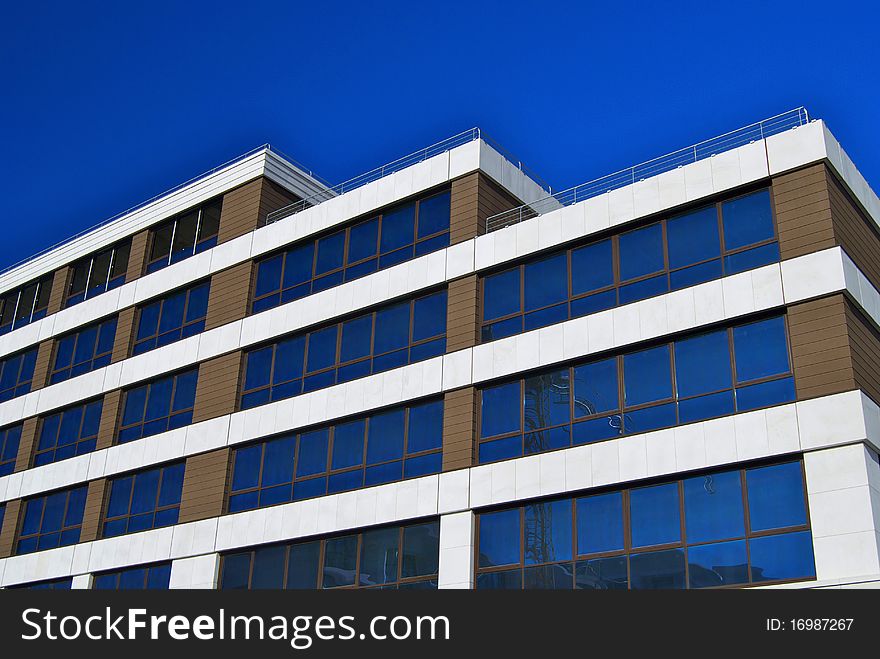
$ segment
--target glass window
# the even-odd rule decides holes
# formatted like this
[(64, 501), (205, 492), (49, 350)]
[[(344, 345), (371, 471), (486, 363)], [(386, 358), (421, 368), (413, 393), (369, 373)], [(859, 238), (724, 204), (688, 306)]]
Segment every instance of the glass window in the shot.
[(517, 508), (493, 513), (487, 513), (479, 515), (479, 567), (491, 567), (520, 563), (521, 533), (520, 510)]
[(53, 368), (50, 375), (50, 385), (106, 366), (110, 363), (117, 326), (117, 316), (103, 321), (83, 328), (74, 333), (61, 338), (57, 341)]
[(765, 189), (758, 192), (722, 203), (722, 215), (726, 250), (732, 250), (737, 249), (772, 239), (774, 235), (772, 212), (769, 191)]
[(65, 298), (65, 307), (69, 307), (107, 291), (118, 287), (125, 283), (129, 257), (131, 240), (128, 239), (113, 246), (78, 261), (71, 266), (68, 288)]
[(672, 394), (670, 353), (668, 344), (628, 354), (623, 357), (625, 405), (634, 406), (665, 399), (671, 398)]
[(590, 416), (601, 413), (619, 409), (617, 360), (613, 358), (580, 366), (573, 368), (575, 385), (574, 406), (575, 417)]
[(742, 540), (726, 542), (695, 546), (688, 549), (689, 588), (697, 588), (718, 587), (745, 584), (749, 582), (748, 563), (746, 541)]
[(138, 313), (138, 322), (132, 354), (137, 355), (148, 351), (194, 335), (204, 331), (210, 285), (208, 281), (171, 294), (140, 307)]
[(520, 293), (520, 268), (515, 268), (484, 278), (484, 295), (483, 320), (487, 321), (503, 317), (513, 313), (517, 313), (521, 310)]
[(623, 506), (623, 501), (621, 492), (613, 492), (606, 494), (591, 496), (578, 499), (576, 508), (577, 522), (577, 551), (579, 555), (602, 553), (624, 549)]
[(37, 355), (37, 348), (33, 348), (27, 351), (15, 354), (0, 360), (0, 403), (30, 392)]
[(614, 281), (612, 241), (609, 239), (580, 248), (571, 251), (572, 285), (572, 295), (587, 293), (613, 285)]
[[(721, 251), (717, 213), (714, 206), (700, 209), (696, 211), (671, 219), (667, 223), (667, 232), (669, 263), (670, 269), (677, 269), (707, 260), (720, 258)], [(716, 277), (720, 275), (720, 268)]]
[(66, 578), (19, 585), (5, 587), (8, 589), (35, 590), (72, 590), (72, 578)]
[(73, 406), (42, 418), (40, 426), (39, 437), (34, 458), (34, 466), (40, 466), (95, 451), (102, 409), (103, 399)]
[(565, 301), (568, 297), (568, 274), (567, 254), (565, 252), (526, 264), (524, 270), (524, 302), (526, 311), (538, 309)]
[(251, 312), (256, 313), (377, 271), (448, 246), (449, 242), (450, 192), (447, 190), (401, 206), (396, 206), (380, 215), (358, 223), (350, 227), (289, 248), (280, 254), (271, 255), (258, 262), (256, 280)]
[(738, 326), (734, 330), (734, 349), (736, 360), (736, 373), (738, 383), (788, 372), (789, 364), (784, 318), (780, 316), (766, 320)]
[(684, 489), (686, 532), (689, 542), (699, 542), (714, 541), (743, 536), (745, 531), (744, 526), (743, 501), (740, 471), (731, 471), (684, 479)]
[(726, 329), (676, 341), (674, 345), (676, 384), (678, 397), (688, 397), (732, 388), (733, 384), (731, 370), (731, 363), (728, 336)]
[(633, 547), (644, 547), (678, 542), (681, 537), (681, 523), (678, 484), (672, 483), (658, 486), (634, 489), (630, 493), (630, 518), (632, 543)]
[(366, 586), (394, 582), (399, 579), (400, 538), (400, 528), (390, 527), (363, 532), (360, 555), (360, 575), (359, 584)]
[(103, 537), (109, 537), (177, 524), (185, 466), (184, 462), (170, 465), (140, 472), (131, 475), (115, 478), (110, 481), (110, 490), (103, 528)]
[(184, 426), (192, 423), (192, 414), (195, 398), (198, 368), (157, 379), (124, 392), (123, 412), (118, 437), (119, 444)]
[(171, 569), (171, 562), (164, 562), (151, 565), (128, 568), (121, 570), (96, 574), (94, 578), (92, 589), (97, 590), (165, 590), (169, 589)]
[(84, 486), (61, 491), (25, 500), (23, 513), (16, 554), (23, 554), (75, 544), (79, 541), (85, 503), (88, 487)]
[(811, 533), (807, 531), (752, 538), (749, 542), (751, 573), (752, 581), (758, 583), (772, 581), (815, 578), (815, 566)]
[(572, 558), (572, 509), (570, 500), (536, 503), (524, 506), (524, 564), (536, 564), (569, 560)]
[(802, 470), (799, 461), (784, 464), (746, 470), (749, 498), (749, 515), (751, 531), (758, 531), (804, 525), (806, 521), (806, 511)]
[(4, 334), (42, 318), (46, 316), (54, 276), (50, 275), (8, 292), (0, 296), (0, 335)]
[(685, 574), (685, 558), (684, 551), (680, 549), (672, 549), (670, 550), (633, 554), (630, 558), (630, 579), (632, 589), (682, 589), (686, 587)]
[(208, 202), (197, 208), (186, 212), (154, 228), (151, 233), (151, 246), (149, 259), (146, 269), (147, 273), (151, 273), (208, 249), (216, 245), (219, 226), (219, 219), (222, 209), (222, 197)]
[[(19, 447), (22, 428), (22, 424), (18, 424), (0, 429), (0, 477), (13, 473)], [(2, 518), (0, 518), (0, 528), (2, 528)]]
[(521, 426), (520, 421), (521, 394), (519, 381), (483, 389), (481, 393), (481, 437), (490, 437), (520, 430)]
[(619, 238), (620, 266), (619, 264), (620, 280), (624, 281), (637, 278), (663, 270), (664, 266), (663, 241), (663, 232), (662, 225), (658, 223), (622, 234)]

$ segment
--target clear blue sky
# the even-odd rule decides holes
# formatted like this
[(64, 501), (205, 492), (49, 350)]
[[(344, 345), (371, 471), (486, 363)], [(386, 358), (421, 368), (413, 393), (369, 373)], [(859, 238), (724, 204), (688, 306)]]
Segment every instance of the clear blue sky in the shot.
[(559, 190), (801, 104), (826, 121), (876, 190), (880, 188), (880, 51), (876, 2), (700, 2), (574, 3), (417, 1), (376, 3), (263, 1), (155, 2), (5, 3), (0, 19), (0, 219), (4, 228), (0, 266), (22, 258), (257, 145), (269, 142), (334, 183), (477, 124)]

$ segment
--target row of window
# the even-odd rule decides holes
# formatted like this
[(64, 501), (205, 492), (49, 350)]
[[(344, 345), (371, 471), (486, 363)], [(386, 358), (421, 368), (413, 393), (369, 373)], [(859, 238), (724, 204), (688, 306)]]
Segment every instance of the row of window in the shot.
[(247, 352), (240, 408), (245, 409), (319, 389), (444, 354), (446, 345), (447, 291), (443, 290), (408, 301), (392, 304), (339, 323), (293, 336)]
[(815, 578), (815, 566), (801, 461), (757, 467), (713, 472), (669, 482), (578, 497), (536, 502), (477, 515), (477, 588), (528, 589), (636, 589), (721, 587)]
[(233, 466), (228, 509), (235, 512), (436, 473), (440, 472), (443, 417), (443, 401), (437, 401), (401, 407), (317, 429), (275, 437), (235, 449), (233, 453)]
[(449, 190), (388, 209), (376, 216), (347, 228), (308, 242), (296, 244), (285, 251), (263, 259), (256, 264), (256, 278), (251, 310), (256, 313), (363, 276), (448, 246), (449, 242), (450, 194)]
[(618, 355), (545, 371), (480, 390), (479, 462), (489, 462), (683, 424), (792, 401), (795, 397), (784, 316), (779, 316), (696, 334)]
[[(171, 567), (171, 562), (165, 562), (150, 565), (140, 566), (96, 574), (92, 584), (92, 589), (97, 590), (168, 590), (170, 581)], [(14, 586), (10, 589), (45, 590), (70, 590), (72, 586), (72, 578), (64, 578)]]
[(380, 528), (331, 538), (267, 546), (225, 554), (222, 558), (219, 588), (224, 589), (257, 589), (408, 588), (436, 588), (439, 558), (439, 522), (435, 521)]
[(47, 311), (53, 279), (53, 275), (49, 275), (7, 292), (0, 299), (0, 335), (5, 334), (13, 330), (45, 317)]
[(748, 195), (711, 205), (606, 239), (559, 251), (483, 278), (482, 313), (482, 341), (489, 341), (614, 307), (775, 262), (780, 258), (769, 193), (766, 189)]
[[(179, 462), (115, 478), (110, 481), (102, 526), (102, 537), (113, 537), (129, 533), (170, 526), (177, 523), (182, 491), (185, 463)], [(88, 486), (82, 486), (27, 499), (24, 503), (22, 519), (15, 554), (25, 554), (79, 543), (85, 508)]]

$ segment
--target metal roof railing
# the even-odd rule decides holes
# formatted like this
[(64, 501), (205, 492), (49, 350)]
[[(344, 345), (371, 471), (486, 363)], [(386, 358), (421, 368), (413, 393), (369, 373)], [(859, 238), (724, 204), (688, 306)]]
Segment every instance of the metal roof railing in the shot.
[(273, 223), (338, 196), (351, 191), (460, 146), (481, 139), (486, 142), (503, 157), (528, 176), (550, 194), (553, 189), (544, 182), (514, 157), (492, 140), (478, 127), (474, 127), (415, 152), (395, 160), (282, 208), (268, 214), (266, 224)]
[(571, 205), (588, 199), (732, 149), (805, 124), (809, 122), (808, 112), (803, 106), (794, 109), (659, 157), (551, 195), (531, 203), (488, 217), (485, 231), (491, 232), (541, 215), (564, 206)]

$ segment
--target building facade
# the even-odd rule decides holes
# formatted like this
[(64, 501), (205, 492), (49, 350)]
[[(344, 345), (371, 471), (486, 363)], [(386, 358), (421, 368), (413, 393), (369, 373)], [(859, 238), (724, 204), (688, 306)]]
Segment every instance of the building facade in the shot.
[(476, 128), (332, 189), (269, 147), (252, 152), (0, 274), (0, 586), (7, 588), (543, 588), (880, 587), (880, 201), (824, 124), (798, 110), (562, 193), (554, 193)]

